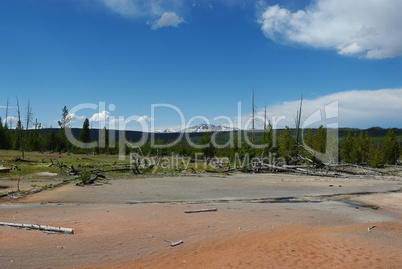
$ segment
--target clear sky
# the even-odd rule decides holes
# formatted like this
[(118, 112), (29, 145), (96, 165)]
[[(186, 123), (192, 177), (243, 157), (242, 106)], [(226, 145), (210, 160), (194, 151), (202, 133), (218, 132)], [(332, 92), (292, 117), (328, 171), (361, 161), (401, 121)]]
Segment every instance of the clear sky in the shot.
[(306, 126), (314, 126), (331, 122), (341, 127), (369, 128), (374, 126), (402, 128), (402, 30), (402, 0), (269, 0), (263, 1), (245, 0), (0, 0), (0, 116), (5, 119), (7, 98), (9, 102), (8, 116), (16, 117), (16, 95), (19, 100), (23, 117), (29, 100), (34, 118), (47, 127), (57, 127), (64, 105), (70, 110), (74, 127), (81, 127), (84, 118), (90, 119), (93, 128), (106, 123), (111, 127), (144, 130), (162, 130), (169, 127), (179, 128), (200, 123), (224, 124), (244, 128), (251, 112), (252, 89), (254, 89), (256, 110), (261, 114), (266, 106), (269, 119), (279, 128), (285, 125), (294, 126), (294, 119), (300, 99), (303, 94), (303, 120)]

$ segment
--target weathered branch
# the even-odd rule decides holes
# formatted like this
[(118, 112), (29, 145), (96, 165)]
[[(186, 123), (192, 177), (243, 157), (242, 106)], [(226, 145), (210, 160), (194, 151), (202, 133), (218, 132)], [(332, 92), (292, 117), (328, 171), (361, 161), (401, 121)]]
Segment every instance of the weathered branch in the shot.
[(217, 211), (217, 208), (209, 208), (207, 209), (191, 210), (184, 210), (184, 213), (197, 213), (206, 212), (210, 212)]
[(20, 228), (29, 229), (33, 229), (40, 230), (48, 232), (54, 232), (70, 234), (74, 234), (74, 229), (70, 228), (56, 227), (52, 226), (48, 226), (36, 224), (24, 224), (14, 223), (0, 222), (0, 225), (3, 226), (15, 227)]

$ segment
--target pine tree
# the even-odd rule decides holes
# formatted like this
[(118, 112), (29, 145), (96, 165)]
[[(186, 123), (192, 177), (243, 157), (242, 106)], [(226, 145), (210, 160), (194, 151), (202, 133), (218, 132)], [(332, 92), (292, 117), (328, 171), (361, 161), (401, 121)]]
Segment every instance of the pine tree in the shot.
[(269, 151), (270, 153), (272, 151), (273, 143), (273, 132), (271, 122), (269, 121), (264, 132), (262, 140), (262, 145), (264, 146), (263, 151), (263, 152), (265, 156), (269, 155)]
[(5, 134), (3, 125), (1, 116), (0, 119), (0, 149), (4, 149)]
[(307, 129), (306, 135), (305, 135), (303, 140), (304, 144), (311, 148), (313, 148), (314, 142), (314, 135), (312, 129)]
[(314, 138), (314, 149), (321, 153), (325, 153), (326, 152), (327, 134), (326, 129), (321, 125), (318, 129), (316, 134)]
[(296, 140), (295, 139), (292, 135), (288, 126), (286, 126), (284, 131), (281, 132), (278, 138), (278, 152), (281, 157), (285, 158), (286, 161), (288, 164), (291, 159), (296, 144)]
[(215, 156), (216, 152), (216, 150), (212, 142), (212, 140), (211, 136), (209, 132), (206, 132), (203, 137), (202, 136), (199, 142), (202, 147), (202, 151), (207, 159), (213, 158)]
[(373, 150), (373, 155), (371, 159), (370, 160), (370, 166), (374, 168), (382, 167), (384, 163), (382, 154), (380, 150), (376, 147)]
[(386, 136), (382, 146), (382, 156), (385, 163), (390, 164), (396, 164), (398, 159), (400, 155), (400, 148), (395, 136), (393, 129), (389, 129)]
[(239, 141), (237, 135), (234, 136), (236, 137), (234, 137), (232, 145), (230, 147), (229, 154), (231, 161), (233, 161), (238, 153), (239, 151)]
[(339, 143), (338, 130), (334, 129), (327, 129), (326, 138), (325, 152), (325, 156), (322, 157), (322, 161), (327, 162), (334, 163), (338, 163), (339, 159)]
[(358, 136), (356, 133), (353, 138), (353, 145), (351, 157), (353, 163), (360, 164), (369, 162), (373, 155), (373, 150), (375, 147), (374, 141), (369, 137), (367, 131), (361, 131)]
[(56, 135), (53, 129), (52, 128), (46, 133), (44, 145), (46, 149), (46, 150), (51, 151), (57, 150), (56, 149), (58, 145), (58, 143)]
[(71, 115), (70, 117), (69, 112), (66, 106), (64, 106), (62, 110), (62, 118), (58, 122), (60, 129), (57, 135), (57, 145), (56, 150), (61, 152), (65, 150), (68, 150), (68, 140), (66, 135), (66, 131), (65, 129), (70, 127), (71, 119)]
[(86, 143), (92, 142), (91, 141), (91, 136), (89, 126), (90, 126), (89, 122), (90, 121), (86, 118), (83, 124), (83, 126), (79, 136), (81, 142)]
[[(109, 133), (106, 127), (106, 125), (102, 130), (102, 131), (99, 143), (99, 147), (103, 149), (101, 150), (105, 153), (106, 153), (109, 147)], [(146, 150), (142, 150), (145, 151), (146, 153)]]
[(2, 148), (3, 149), (7, 150), (12, 148), (12, 130), (9, 130), (7, 122), (4, 124), (3, 131)]
[(368, 132), (366, 130), (365, 132), (361, 132), (359, 136), (359, 148), (361, 151), (362, 161), (363, 163), (367, 163), (369, 161), (370, 155), (371, 152), (375, 145), (374, 146), (374, 141), (368, 136)]
[(352, 155), (354, 146), (353, 145), (354, 140), (352, 137), (351, 133), (349, 132), (346, 137), (342, 143), (340, 151), (340, 156), (342, 161), (348, 163), (353, 163), (354, 161)]
[(71, 115), (70, 117), (69, 112), (66, 106), (64, 106), (62, 110), (62, 119), (58, 121), (59, 127), (65, 129), (63, 128), (69, 127), (71, 120)]
[[(16, 128), (13, 130), (12, 130), (14, 135), (13, 136), (13, 149), (17, 150), (21, 150), (22, 153), (24, 153), (24, 149), (22, 141), (23, 136), (22, 135), (23, 129), (22, 129), (23, 127), (20, 120), (19, 121), (18, 119)], [(23, 156), (24, 159), (24, 154), (22, 154)]]

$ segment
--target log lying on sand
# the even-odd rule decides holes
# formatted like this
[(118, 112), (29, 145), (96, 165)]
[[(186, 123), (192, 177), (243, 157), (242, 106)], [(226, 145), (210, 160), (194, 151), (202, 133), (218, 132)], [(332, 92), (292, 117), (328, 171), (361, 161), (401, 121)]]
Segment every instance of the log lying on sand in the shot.
[(74, 229), (70, 228), (67, 228), (50, 226), (35, 224), (24, 224), (14, 223), (0, 222), (0, 226), (7, 226), (21, 228), (27, 229), (31, 229), (40, 230), (48, 232), (54, 232), (70, 234), (74, 234)]
[(208, 212), (217, 211), (217, 208), (208, 208), (210, 209), (206, 209), (192, 210), (185, 210), (184, 213), (193, 213)]
[(177, 246), (183, 243), (185, 242), (182, 240), (176, 241), (178, 242), (173, 242), (169, 240), (163, 240), (166, 242), (170, 243), (170, 246), (173, 247)]

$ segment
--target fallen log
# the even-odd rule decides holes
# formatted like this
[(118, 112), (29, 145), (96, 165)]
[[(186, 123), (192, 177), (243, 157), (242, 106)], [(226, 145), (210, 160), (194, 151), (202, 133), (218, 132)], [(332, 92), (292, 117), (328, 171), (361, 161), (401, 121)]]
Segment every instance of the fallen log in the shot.
[(39, 230), (47, 232), (54, 232), (70, 234), (74, 234), (74, 229), (70, 228), (67, 228), (50, 226), (35, 224), (24, 224), (14, 223), (0, 222), (0, 226), (6, 226), (20, 228), (28, 229), (32, 229)]
[(98, 169), (88, 170), (88, 172), (95, 173), (101, 173), (114, 172), (131, 171), (132, 169), (128, 167), (126, 168), (119, 168), (106, 170)]
[(24, 159), (19, 158), (21, 157), (16, 157), (14, 161), (17, 162), (32, 162), (32, 161)]
[(195, 213), (206, 212), (210, 212), (217, 211), (217, 208), (209, 208), (207, 209), (191, 210), (184, 210), (184, 213)]
[(169, 240), (164, 240), (165, 242), (169, 242), (171, 247), (174, 247), (183, 243), (184, 243), (183, 240), (180, 240), (176, 242), (173, 242)]
[(206, 173), (224, 173), (231, 172), (229, 170), (217, 171), (219, 170), (205, 170)]
[(6, 173), (10, 172), (11, 168), (8, 168), (0, 167), (0, 173)]

